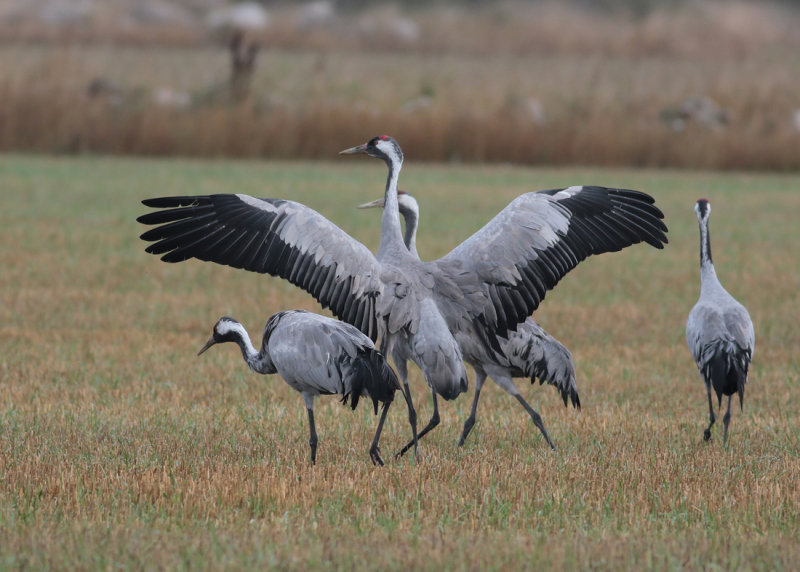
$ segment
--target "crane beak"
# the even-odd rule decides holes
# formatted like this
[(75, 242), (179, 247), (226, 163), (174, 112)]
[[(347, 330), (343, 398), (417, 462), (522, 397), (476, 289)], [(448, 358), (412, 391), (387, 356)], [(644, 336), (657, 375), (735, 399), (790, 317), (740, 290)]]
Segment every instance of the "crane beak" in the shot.
[(384, 207), (385, 203), (385, 198), (381, 198), (370, 202), (359, 205), (357, 208), (362, 209), (372, 208), (379, 207)]
[(360, 145), (343, 150), (339, 152), (340, 155), (359, 154), (366, 154), (367, 143)]
[(213, 337), (209, 339), (198, 353), (198, 356), (204, 353), (209, 348), (217, 343), (215, 339)]

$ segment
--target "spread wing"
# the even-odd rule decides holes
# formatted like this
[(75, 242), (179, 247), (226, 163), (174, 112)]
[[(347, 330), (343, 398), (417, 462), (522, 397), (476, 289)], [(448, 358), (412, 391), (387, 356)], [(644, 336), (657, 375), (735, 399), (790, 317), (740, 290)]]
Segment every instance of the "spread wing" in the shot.
[(244, 194), (220, 194), (207, 196), (162, 197), (144, 200), (146, 206), (163, 209), (145, 214), (136, 219), (141, 223), (158, 226), (140, 235), (143, 240), (152, 242), (145, 251), (158, 255), (166, 262), (178, 262), (193, 258), (280, 277), (305, 290), (340, 319), (353, 325), (374, 340), (377, 336), (375, 301), (380, 292), (379, 264), (369, 249), (313, 209), (296, 202), (277, 199), (258, 199)]
[(450, 275), (475, 276), (479, 283), (478, 287), (489, 302), (471, 317), (485, 323), (490, 330), (500, 333), (514, 329), (532, 313), (558, 281), (579, 263), (590, 255), (617, 251), (641, 241), (661, 250), (668, 241), (662, 213), (651, 196), (638, 191), (594, 186), (579, 186), (523, 194), (514, 200), (482, 228), (441, 259), (432, 263)]

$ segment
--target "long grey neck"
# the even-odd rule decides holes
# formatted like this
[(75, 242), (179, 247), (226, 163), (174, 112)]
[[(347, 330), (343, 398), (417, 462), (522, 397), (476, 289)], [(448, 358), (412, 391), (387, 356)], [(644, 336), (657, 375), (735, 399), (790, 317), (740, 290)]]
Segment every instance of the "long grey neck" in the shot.
[(244, 360), (250, 368), (257, 373), (266, 374), (276, 373), (276, 371), (270, 357), (267, 344), (269, 338), (265, 338), (260, 351), (256, 351), (246, 330), (242, 327), (237, 329), (237, 334), (234, 340), (240, 349)]
[(381, 259), (390, 253), (394, 254), (398, 252), (408, 252), (404, 245), (399, 214), (397, 187), (399, 175), (402, 166), (402, 162), (395, 163), (387, 161), (389, 171), (386, 185), (384, 201), (384, 210), (382, 216), (382, 230), (381, 239), (378, 251), (378, 259)]
[(408, 209), (401, 209), (401, 213), (404, 219), (405, 225), (404, 243), (409, 251), (414, 257), (419, 258), (416, 246), (416, 236), (418, 224), (418, 214)]
[(710, 243), (710, 235), (708, 225), (708, 218), (704, 221), (700, 221), (700, 257), (701, 279), (701, 291), (716, 287), (719, 285), (712, 259)]

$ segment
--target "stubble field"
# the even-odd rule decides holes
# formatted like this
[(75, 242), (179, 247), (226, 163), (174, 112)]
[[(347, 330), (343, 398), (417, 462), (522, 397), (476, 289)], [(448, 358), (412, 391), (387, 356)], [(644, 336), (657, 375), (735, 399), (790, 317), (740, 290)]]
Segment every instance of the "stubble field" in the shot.
[[(558, 450), (551, 451), (517, 403), (489, 382), (483, 395), (477, 424), (463, 449), (455, 444), (469, 409), (472, 392), (442, 406), (443, 424), (422, 442), (419, 467), (409, 458), (373, 468), (367, 453), (376, 420), (367, 406), (352, 412), (332, 398), (321, 399), (316, 412), (320, 440), (317, 466), (309, 465), (306, 418), (301, 398), (276, 376), (262, 377), (248, 371), (235, 347), (222, 346), (196, 357), (219, 316), (234, 315), (258, 338), (266, 318), (277, 310), (297, 307), (320, 311), (311, 297), (281, 280), (194, 261), (169, 266), (144, 252), (136, 217), (146, 211), (139, 201), (149, 196), (235, 192), (295, 199), (314, 207), (371, 248), (378, 247), (379, 216), (353, 208), (381, 194), (386, 170), (377, 162), (352, 158), (320, 163), (42, 158), (3, 156), (0, 167), (0, 569), (222, 569), (285, 568), (489, 569), (528, 568), (795, 569), (800, 559), (800, 465), (798, 435), (800, 240), (800, 176), (733, 173), (445, 166), (406, 162), (400, 186), (415, 193), (423, 209), (418, 245), (423, 259), (442, 256), (523, 191), (585, 183), (636, 188), (653, 194), (667, 217), (670, 243), (662, 252), (642, 245), (585, 261), (561, 282), (536, 313), (537, 320), (574, 353), (583, 410), (565, 409), (554, 389), (518, 381), (524, 396), (541, 414)], [(728, 447), (723, 446), (719, 426), (711, 443), (701, 441), (707, 418), (705, 393), (683, 338), (685, 319), (699, 292), (698, 231), (692, 205), (702, 195), (712, 202), (711, 237), (718, 274), (728, 289), (749, 308), (756, 327), (756, 351), (742, 411), (734, 410)], [(386, 459), (406, 441), (409, 429), (402, 405), (391, 409), (381, 446)], [(429, 416), (428, 392), (418, 371), (412, 367), (411, 387), (423, 421)], [(362, 142), (343, 139), (340, 149)]]

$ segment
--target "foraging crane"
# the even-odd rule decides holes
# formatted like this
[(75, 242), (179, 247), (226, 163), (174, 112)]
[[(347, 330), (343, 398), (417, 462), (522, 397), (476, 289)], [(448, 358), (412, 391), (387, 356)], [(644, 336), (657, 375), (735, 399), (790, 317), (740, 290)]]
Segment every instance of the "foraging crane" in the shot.
[(440, 260), (422, 263), (409, 252), (403, 241), (397, 201), (397, 183), (404, 156), (396, 140), (383, 134), (340, 154), (365, 154), (383, 160), (388, 167), (381, 239), (377, 255), (318, 213), (301, 203), (280, 199), (259, 199), (243, 194), (165, 197), (143, 200), (144, 205), (161, 209), (138, 217), (142, 224), (160, 225), (140, 235), (143, 240), (153, 242), (145, 250), (170, 263), (195, 258), (281, 277), (304, 289), (341, 320), (353, 324), (372, 339), (381, 338), (381, 351), (386, 356), (398, 351), (418, 365), (432, 390), (434, 411), (431, 421), (417, 436), (422, 437), (438, 424), (437, 394), (450, 400), (467, 390), (467, 378), (460, 348), (453, 335), (474, 322), (476, 329), (499, 333), (511, 332), (533, 312), (547, 293), (565, 274), (590, 255), (619, 250), (643, 241), (660, 250), (668, 242), (662, 213), (649, 195), (634, 190), (582, 186), (528, 193), (518, 197), (486, 225)]
[(240, 347), (243, 357), (250, 369), (261, 374), (279, 374), (287, 384), (302, 395), (308, 414), (310, 437), (311, 462), (315, 465), (318, 439), (314, 417), (314, 399), (320, 395), (337, 394), (342, 396), (342, 402), (346, 404), (349, 397), (351, 408), (355, 410), (361, 396), (371, 398), (377, 415), (378, 403), (382, 403), (381, 414), (376, 432), (369, 451), (372, 462), (377, 465), (385, 464), (380, 456), (379, 441), (385, 420), (396, 390), (402, 388), (394, 372), (369, 338), (352, 325), (303, 310), (280, 311), (270, 317), (265, 327), (260, 351), (255, 349), (245, 328), (233, 318), (223, 317), (215, 324), (211, 337), (197, 355), (202, 354), (213, 345), (225, 342), (234, 342)]
[[(466, 331), (458, 332), (455, 336), (462, 350), (464, 358), (476, 371), (475, 394), (470, 415), (466, 420), (458, 445), (462, 446), (475, 423), (477, 407), (481, 390), (488, 375), (505, 391), (517, 399), (527, 412), (550, 446), (554, 446), (543, 424), (541, 417), (523, 398), (514, 383), (513, 377), (528, 377), (534, 384), (536, 378), (558, 388), (566, 407), (570, 398), (574, 407), (580, 408), (573, 358), (569, 350), (544, 330), (533, 318), (529, 317), (513, 331), (509, 332), (504, 336), (486, 332), (482, 334)], [(411, 253), (419, 259), (416, 247), (416, 234), (419, 221), (419, 206), (414, 196), (400, 189), (398, 195), (399, 211), (405, 222), (404, 242)], [(483, 337), (494, 336), (502, 352), (490, 351), (482, 342)], [(358, 206), (360, 208), (384, 207), (384, 198)], [(405, 362), (401, 366), (395, 357), (398, 372), (406, 385), (407, 373)]]
[(733, 394), (738, 393), (741, 409), (743, 409), (743, 397), (749, 367), (754, 349), (755, 337), (752, 321), (746, 308), (731, 296), (722, 285), (717, 277), (712, 260), (708, 222), (711, 209), (709, 201), (701, 198), (696, 203), (694, 208), (699, 222), (700, 242), (701, 291), (698, 301), (689, 314), (686, 327), (686, 339), (690, 351), (704, 380), (708, 396), (710, 422), (704, 433), (704, 440), (711, 440), (711, 428), (716, 420), (711, 394), (712, 386), (717, 396), (719, 409), (723, 395), (729, 396), (727, 411), (723, 418), (724, 426), (723, 442), (726, 444), (731, 413), (731, 402)]

